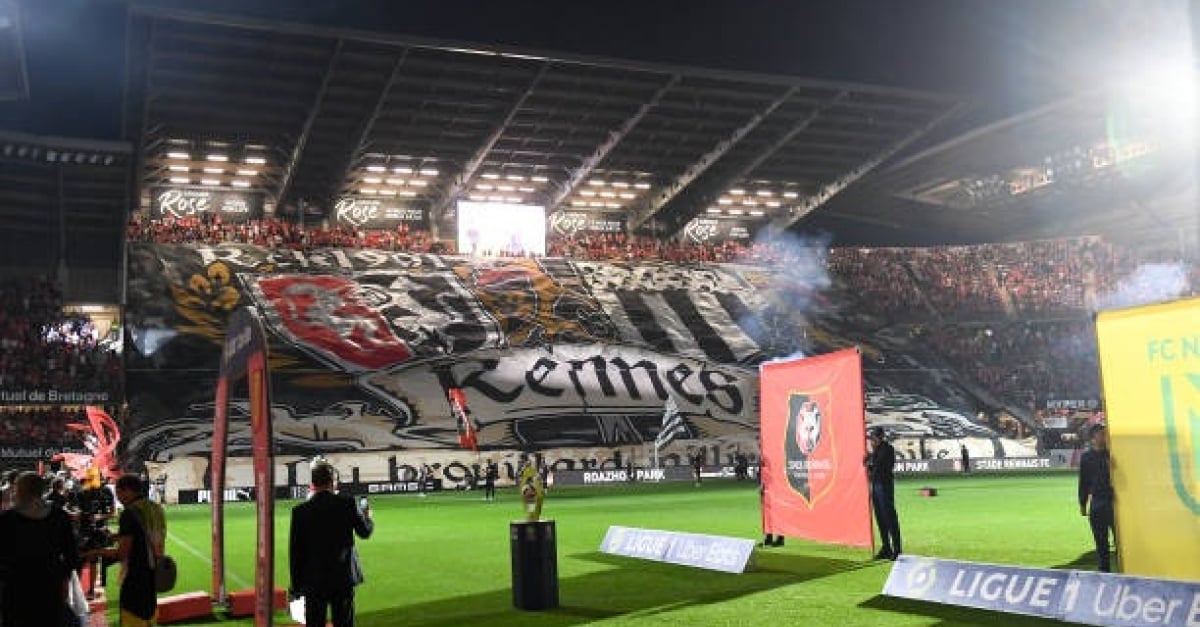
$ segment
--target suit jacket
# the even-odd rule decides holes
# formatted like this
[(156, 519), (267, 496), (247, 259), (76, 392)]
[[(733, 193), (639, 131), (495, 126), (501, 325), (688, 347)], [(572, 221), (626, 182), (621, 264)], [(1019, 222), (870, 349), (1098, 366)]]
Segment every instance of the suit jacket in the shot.
[(318, 491), (307, 501), (292, 509), (289, 548), (291, 584), (295, 592), (330, 594), (344, 591), (364, 581), (363, 573), (354, 545), (354, 534), (365, 539), (373, 533), (373, 523), (357, 506), (352, 498), (327, 491)]

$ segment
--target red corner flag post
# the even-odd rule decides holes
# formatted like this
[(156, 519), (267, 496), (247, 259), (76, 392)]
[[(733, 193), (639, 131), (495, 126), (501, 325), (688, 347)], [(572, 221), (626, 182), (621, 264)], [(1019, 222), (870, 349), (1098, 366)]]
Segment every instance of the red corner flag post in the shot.
[(460, 388), (451, 388), (448, 392), (448, 401), (457, 423), (459, 446), (478, 452), (477, 431), (476, 425), (470, 417), (466, 402), (465, 395)]
[(764, 364), (761, 368), (761, 413), (762, 501), (764, 533), (801, 538), (852, 546), (870, 547), (873, 541), (868, 488), (862, 461), (865, 451), (864, 393), (862, 384), (861, 357), (855, 348), (824, 355), (791, 361)]

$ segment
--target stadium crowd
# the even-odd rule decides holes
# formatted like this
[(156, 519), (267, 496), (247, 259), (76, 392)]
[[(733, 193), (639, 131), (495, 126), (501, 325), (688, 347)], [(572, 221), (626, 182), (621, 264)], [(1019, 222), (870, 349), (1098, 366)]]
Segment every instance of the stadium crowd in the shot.
[[(1096, 345), (1089, 314), (1120, 289), (1138, 296), (1186, 296), (1200, 293), (1200, 263), (1170, 256), (1151, 259), (1093, 236), (1018, 243), (918, 248), (825, 248), (821, 243), (668, 241), (621, 233), (578, 232), (572, 235), (553, 234), (548, 243), (548, 255), (587, 260), (735, 263), (784, 269), (813, 258), (815, 248), (846, 307), (875, 316), (875, 329), (897, 323), (920, 323), (921, 332), (912, 336), (961, 374), (1001, 401), (1022, 407), (1039, 407), (1047, 399), (1100, 399)], [(392, 230), (359, 229), (322, 222), (303, 225), (273, 218), (227, 223), (214, 216), (155, 219), (136, 214), (128, 224), (128, 237), (135, 241), (202, 244), (241, 243), (287, 248), (362, 247), (421, 253), (453, 253), (453, 244), (435, 239), (429, 231), (402, 225)], [(11, 321), (14, 310), (53, 311), (45, 284), (28, 297), (15, 298), (5, 290), (5, 342), (31, 342), (30, 325)], [(1130, 283), (1136, 272), (1150, 262), (1172, 269), (1181, 282), (1171, 294), (1161, 294), (1163, 285)], [(11, 360), (24, 360), (30, 351), (7, 350), (4, 357), (6, 381), (37, 381), (39, 368), (12, 368)], [(95, 366), (92, 359), (51, 354), (40, 363), (78, 374), (86, 366)], [(88, 343), (66, 340), (40, 330), (36, 340), (49, 346), (77, 348)], [(69, 338), (84, 335), (85, 325), (70, 327)], [(76, 378), (48, 375), (48, 379), (65, 383)]]
[(48, 447), (83, 448), (80, 437), (67, 428), (68, 424), (87, 424), (87, 418), (83, 410), (77, 407), (52, 406), (6, 408), (0, 411), (0, 446), (13, 447)]
[(105, 344), (88, 316), (63, 313), (61, 293), (50, 279), (6, 280), (0, 284), (0, 390), (11, 391), (55, 390), (61, 392), (117, 391), (122, 379), (122, 365), (116, 347)]
[(352, 228), (339, 225), (303, 225), (280, 219), (270, 218), (236, 222), (224, 221), (218, 216), (207, 214), (179, 218), (171, 217), (152, 220), (142, 214), (134, 213), (127, 224), (126, 231), (129, 241), (142, 241), (163, 244), (204, 244), (241, 243), (273, 248), (303, 249), (329, 247), (363, 248), (424, 253), (429, 252), (447, 252), (427, 231), (402, 224), (391, 230), (371, 230)]
[(1024, 405), (1037, 404), (1048, 399), (1100, 399), (1097, 346), (1090, 323), (1083, 319), (1050, 321), (1025, 320), (997, 325), (955, 325), (935, 326), (927, 328), (927, 341), (945, 358), (996, 397)]

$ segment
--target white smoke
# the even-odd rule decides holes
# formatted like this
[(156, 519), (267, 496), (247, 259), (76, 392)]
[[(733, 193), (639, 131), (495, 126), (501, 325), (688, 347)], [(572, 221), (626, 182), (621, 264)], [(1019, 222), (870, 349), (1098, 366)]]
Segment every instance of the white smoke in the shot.
[(1142, 265), (1121, 281), (1110, 293), (1097, 295), (1096, 304), (1098, 310), (1128, 307), (1172, 300), (1184, 294), (1188, 288), (1188, 278), (1186, 269), (1182, 263), (1151, 263)]
[(786, 231), (766, 232), (771, 229), (763, 229), (755, 239), (754, 250), (760, 258), (755, 261), (771, 268), (770, 282), (761, 290), (762, 301), (766, 303), (764, 310), (755, 312), (754, 321), (743, 321), (743, 328), (757, 328), (754, 334), (764, 348), (776, 354), (771, 361), (796, 359), (804, 356), (806, 327), (808, 321), (825, 300), (821, 296), (832, 284), (827, 265), (830, 238), (826, 236), (807, 236)]

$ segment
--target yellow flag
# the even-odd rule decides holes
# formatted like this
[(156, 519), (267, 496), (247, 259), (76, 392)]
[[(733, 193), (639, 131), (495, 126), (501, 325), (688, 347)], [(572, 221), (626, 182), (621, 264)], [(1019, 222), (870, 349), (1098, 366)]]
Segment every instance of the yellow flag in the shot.
[(1200, 298), (1167, 303), (1106, 312), (1097, 315), (1096, 326), (1111, 449), (1118, 555), (1122, 573), (1200, 581)]

